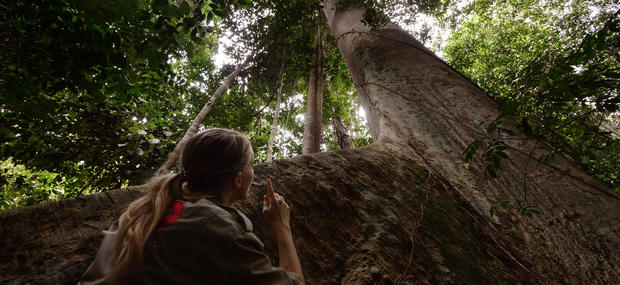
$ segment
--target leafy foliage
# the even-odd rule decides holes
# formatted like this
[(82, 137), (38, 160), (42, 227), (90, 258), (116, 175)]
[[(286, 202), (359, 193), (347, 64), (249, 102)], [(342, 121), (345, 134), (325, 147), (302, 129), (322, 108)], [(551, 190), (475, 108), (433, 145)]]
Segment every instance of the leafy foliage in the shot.
[[(620, 189), (618, 182), (620, 165), (619, 140), (601, 127), (617, 113), (620, 100), (618, 93), (620, 85), (618, 54), (615, 50), (620, 44), (618, 13), (608, 1), (557, 1), (511, 1), (507, 2), (475, 1), (470, 8), (473, 15), (452, 34), (444, 51), (451, 65), (465, 73), (486, 90), (501, 104), (503, 111), (502, 117), (509, 115), (516, 117), (520, 123), (518, 126), (530, 136), (521, 139), (541, 139), (554, 148), (554, 152), (569, 157), (615, 188)], [(465, 152), (466, 158), (471, 158), (476, 148), (477, 143), (471, 145)], [(489, 153), (496, 153), (493, 149), (493, 143), (488, 143), (484, 158), (489, 161)], [(492, 123), (489, 127), (499, 132), (506, 132)], [(604, 12), (595, 14), (596, 9)]]
[[(202, 107), (206, 95), (221, 77), (211, 62), (212, 49), (217, 38), (207, 32), (213, 30), (213, 22), (205, 19), (228, 14), (232, 1), (222, 1), (205, 6), (204, 1), (177, 1), (173, 4), (167, 1), (67, 1), (17, 1), (0, 6), (0, 26), (2, 31), (0, 45), (0, 108), (0, 137), (2, 141), (0, 152), (3, 161), (12, 161), (5, 168), (17, 171), (23, 167), (33, 173), (55, 173), (63, 176), (64, 196), (72, 196), (93, 191), (139, 183), (147, 177), (174, 144), (187, 125), (196, 108)], [(210, 86), (201, 89), (193, 82), (203, 76), (211, 77)], [(45, 199), (28, 199), (26, 205)], [(5, 177), (3, 181), (19, 181)]]
[[(0, 5), (0, 139), (0, 180), (2, 209), (141, 183), (156, 169), (183, 134), (190, 122), (234, 65), (215, 66), (213, 59), (220, 45), (224, 45), (229, 55), (238, 62), (250, 54), (253, 58), (251, 66), (242, 72), (229, 89), (216, 103), (204, 122), (204, 127), (223, 126), (241, 130), (250, 136), (258, 162), (263, 160), (273, 118), (275, 91), (280, 65), (286, 63), (279, 133), (274, 151), (274, 157), (286, 157), (301, 153), (305, 99), (317, 22), (328, 31), (317, 0), (271, 1), (224, 0), (216, 1), (190, 0), (177, 1), (159, 0), (99, 1), (56, 0), (52, 1), (21, 1)], [(471, 77), (502, 103), (506, 115), (518, 116), (522, 128), (536, 139), (544, 138), (560, 153), (583, 163), (596, 175), (617, 186), (620, 146), (617, 139), (601, 130), (609, 118), (618, 115), (618, 17), (590, 16), (589, 7), (609, 8), (608, 1), (573, 1), (566, 5), (561, 1), (473, 1), (471, 5), (456, 5), (456, 1), (342, 1), (351, 5), (367, 5), (369, 12), (365, 20), (372, 26), (392, 18), (409, 24), (416, 22), (421, 12), (445, 19), (446, 25), (456, 28), (445, 51), (451, 63)], [(348, 125), (354, 147), (371, 143), (365, 123), (357, 114), (360, 107), (352, 82), (332, 36), (326, 36), (324, 66), (326, 77), (323, 117), (326, 149), (338, 149), (337, 137), (330, 131), (331, 117), (338, 117)], [(482, 138), (465, 151), (466, 159), (472, 159), (477, 150), (484, 149), (483, 156), (490, 176), (500, 170), (501, 159), (506, 159), (505, 146), (497, 134), (507, 131), (499, 127), (500, 118), (488, 128), (488, 137)], [(419, 36), (428, 37), (427, 26), (423, 25)], [(226, 36), (233, 44), (221, 41)]]
[[(274, 146), (274, 157), (284, 157), (301, 154), (301, 143), (303, 136), (303, 116), (306, 106), (305, 97), (313, 53), (317, 22), (321, 24), (324, 31), (329, 31), (318, 1), (259, 1), (246, 11), (239, 12), (225, 21), (225, 26), (234, 44), (229, 47), (230, 53), (237, 57), (251, 48), (255, 53), (255, 63), (249, 72), (245, 86), (246, 96), (257, 98), (257, 103), (270, 106), (257, 116), (256, 127), (250, 134), (255, 148), (256, 157), (261, 158), (264, 154), (275, 107), (271, 105), (275, 97), (275, 88), (281, 63), (286, 62), (285, 80), (283, 86), (284, 104), (280, 110), (281, 133), (275, 140), (280, 142)], [(324, 40), (324, 53), (323, 64), (326, 76), (323, 102), (323, 129), (326, 149), (336, 149), (337, 143), (330, 126), (332, 116), (338, 116), (351, 125), (353, 142), (360, 146), (370, 143), (368, 130), (355, 114), (360, 106), (347, 69), (342, 60), (340, 53), (332, 36), (326, 36)], [(332, 33), (324, 32), (325, 35)]]
[(52, 173), (48, 171), (38, 171), (29, 169), (23, 165), (15, 164), (11, 158), (0, 161), (0, 191), (0, 208), (1, 210), (53, 200), (59, 199), (63, 197), (66, 189), (70, 187), (72, 183), (57, 173)]
[[(230, 36), (236, 45), (227, 52), (238, 61), (252, 53), (254, 63), (241, 73), (224, 96), (219, 99), (204, 122), (204, 127), (223, 126), (243, 131), (251, 137), (258, 161), (264, 154), (271, 126), (277, 69), (283, 61), (287, 61), (282, 132), (274, 153), (278, 157), (300, 154), (304, 123), (298, 119), (305, 109), (303, 95), (308, 74), (315, 28), (320, 12), (319, 1), (264, 1), (226, 0), (214, 1), (192, 0), (176, 1), (160, 0), (98, 1), (57, 0), (53, 1), (21, 1), (0, 5), (0, 60), (0, 93), (0, 127), (2, 170), (0, 177), (3, 193), (0, 201), (3, 208), (20, 206), (140, 183), (152, 174), (184, 133), (189, 123), (217, 88), (224, 77), (234, 69), (234, 65), (215, 66), (213, 60), (221, 35)], [(358, 122), (351, 117), (354, 107), (352, 85), (336, 83), (342, 95), (332, 102), (338, 112), (350, 121)], [(358, 124), (355, 129), (363, 134), (364, 128)], [(340, 74), (339, 80), (351, 80)], [(337, 56), (328, 61), (342, 61)], [(341, 108), (341, 98), (347, 107)]]

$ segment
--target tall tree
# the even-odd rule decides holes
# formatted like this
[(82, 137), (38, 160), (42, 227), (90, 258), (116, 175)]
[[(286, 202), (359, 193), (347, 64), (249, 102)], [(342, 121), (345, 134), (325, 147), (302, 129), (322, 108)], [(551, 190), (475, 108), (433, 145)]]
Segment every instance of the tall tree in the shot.
[(324, 75), (322, 63), (323, 59), (323, 41), (322, 30), (323, 28), (320, 22), (321, 17), (319, 13), (317, 20), (317, 33), (315, 41), (315, 48), (312, 60), (312, 67), (308, 83), (307, 107), (304, 122), (304, 133), (302, 150), (302, 154), (306, 154), (319, 152), (320, 148), (322, 128), (323, 89)]
[[(516, 123), (509, 118), (493, 123), (515, 135), (494, 134), (484, 155), (472, 163), (465, 163), (462, 154), (470, 143), (486, 132), (483, 126), (499, 116), (498, 105), (481, 90), (394, 24), (388, 23), (373, 29), (367, 25), (360, 25), (365, 16), (376, 14), (364, 8), (340, 6), (333, 1), (325, 1), (325, 13), (349, 69), (368, 118), (374, 142), (399, 145), (414, 152), (434, 176), (450, 185), (476, 209), (500, 225), (513, 229), (512, 233), (524, 240), (525, 245), (521, 253), (527, 260), (536, 260), (541, 269), (547, 268), (551, 271), (565, 270), (568, 277), (577, 280), (587, 278), (610, 278), (612, 273), (599, 269), (600, 277), (591, 277), (590, 269), (595, 270), (601, 264), (615, 264), (608, 252), (617, 252), (618, 238), (620, 211), (618, 196), (572, 163), (561, 157), (549, 162), (541, 161), (542, 155), (550, 147), (533, 139), (526, 140), (522, 130), (515, 128)], [(515, 218), (511, 213), (503, 213), (496, 218), (490, 215), (500, 202), (508, 200), (517, 212), (529, 215), (532, 207), (543, 213), (529, 219), (511, 221)], [(609, 251), (600, 252), (582, 244), (583, 239), (603, 245)], [(596, 233), (602, 228), (608, 228), (617, 234), (601, 235)], [(564, 211), (578, 213), (574, 220), (567, 219)], [(496, 170), (502, 164), (495, 177), (485, 175), (491, 168)], [(590, 268), (583, 271), (571, 270), (579, 266)], [(583, 262), (580, 256), (588, 256), (591, 262)], [(501, 138), (506, 144), (495, 143)], [(503, 159), (508, 153), (512, 159)], [(554, 260), (563, 260), (558, 265)]]
[(347, 130), (341, 119), (337, 116), (332, 117), (332, 123), (338, 142), (340, 149), (350, 149), (352, 145), (348, 135)]
[(273, 147), (276, 134), (277, 136), (278, 123), (282, 94), (282, 89), (284, 73), (286, 62), (287, 61), (283, 60), (280, 70), (279, 75), (277, 91), (277, 98), (271, 130), (268, 144), (266, 160), (268, 162), (272, 162), (273, 151)]
[[(367, 25), (373, 22), (363, 16), (378, 14), (358, 3), (331, 0), (325, 2), (324, 12), (352, 76), (369, 120), (374, 143), (370, 147), (301, 156), (255, 167), (258, 180), (249, 199), (239, 206), (250, 215), (260, 236), (265, 237), (265, 228), (259, 217), (261, 179), (271, 177), (292, 206), (292, 228), (297, 239), (307, 282), (322, 283), (366, 284), (412, 282), (431, 283), (612, 283), (618, 279), (618, 256), (620, 252), (620, 197), (562, 157), (546, 162), (539, 159), (547, 145), (522, 138), (523, 131), (513, 127), (507, 117), (500, 126), (516, 134), (501, 145), (497, 145), (470, 163), (465, 163), (462, 154), (471, 141), (486, 130), (482, 125), (500, 113), (495, 102), (466, 78), (451, 68), (395, 24)], [(1, 213), (0, 257), (14, 261), (0, 264), (4, 281), (21, 282), (75, 280), (95, 252), (100, 233), (135, 196), (136, 190), (121, 190)], [(487, 157), (492, 165), (499, 160), (496, 177), (486, 176)], [(506, 210), (491, 211), (495, 204), (506, 200), (511, 203)], [(264, 238), (268, 251), (276, 245)], [(29, 249), (18, 245), (26, 238)], [(511, 159), (505, 159), (501, 153), (508, 153)], [(40, 263), (48, 265), (41, 273)], [(541, 212), (533, 215), (532, 206)]]

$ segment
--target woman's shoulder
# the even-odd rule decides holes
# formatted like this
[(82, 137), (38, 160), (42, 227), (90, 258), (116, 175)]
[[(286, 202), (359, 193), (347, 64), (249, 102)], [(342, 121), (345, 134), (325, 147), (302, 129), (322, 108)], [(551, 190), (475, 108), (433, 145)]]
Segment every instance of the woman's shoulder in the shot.
[[(227, 237), (234, 237), (244, 232), (252, 230), (251, 222), (240, 212), (233, 208), (218, 205), (204, 198), (195, 202), (185, 201), (176, 201), (173, 205), (171, 213), (163, 219), (163, 224), (160, 225), (160, 232), (186, 231), (199, 232)], [(171, 216), (174, 220), (170, 221)]]

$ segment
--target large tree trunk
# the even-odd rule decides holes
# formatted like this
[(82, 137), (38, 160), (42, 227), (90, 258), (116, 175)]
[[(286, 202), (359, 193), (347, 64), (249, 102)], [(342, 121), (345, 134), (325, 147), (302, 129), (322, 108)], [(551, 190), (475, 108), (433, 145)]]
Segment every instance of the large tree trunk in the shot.
[[(252, 186), (250, 197), (237, 207), (249, 215), (255, 226), (255, 231), (265, 243), (268, 252), (277, 252), (273, 237), (266, 229), (260, 217), (261, 205), (265, 178), (271, 178), (277, 191), (284, 195), (292, 209), (292, 228), (308, 284), (368, 284), (393, 283), (404, 275), (408, 281), (437, 283), (470, 282), (496, 283), (517, 280), (525, 282), (536, 280), (529, 263), (518, 254), (518, 241), (502, 238), (502, 233), (446, 183), (433, 176), (411, 152), (397, 145), (376, 144), (369, 147), (308, 155), (256, 166), (256, 184)], [(106, 229), (137, 195), (137, 188), (117, 190), (7, 211), (0, 212), (0, 283), (19, 284), (75, 284), (94, 256), (102, 236), (101, 230)]]
[(323, 84), (324, 74), (322, 64), (323, 53), (322, 38), (322, 26), (317, 23), (318, 29), (316, 40), (315, 51), (312, 60), (312, 67), (308, 83), (307, 107), (304, 122), (304, 134), (302, 148), (302, 154), (306, 154), (315, 153), (320, 151), (322, 124), (322, 118)]
[[(362, 23), (364, 8), (348, 8), (344, 0), (338, 5), (333, 0), (325, 2), (324, 10), (365, 109), (374, 141), (397, 143), (414, 152), (432, 174), (449, 185), (492, 224), (507, 231), (509, 237), (522, 243), (518, 255), (523, 257), (523, 261), (533, 265), (528, 270), (542, 281), (549, 280), (584, 283), (588, 280), (603, 283), (618, 279), (620, 270), (620, 196), (566, 159), (559, 157), (549, 163), (540, 159), (551, 150), (548, 146), (526, 136), (521, 130), (515, 129), (516, 123), (507, 118), (500, 127), (512, 130), (514, 135), (501, 135), (498, 139), (507, 143), (509, 159), (502, 161), (497, 178), (485, 177), (486, 164), (481, 155), (477, 155), (472, 163), (463, 162), (463, 152), (467, 145), (479, 138), (486, 136), (485, 127), (499, 116), (498, 105), (472, 82), (449, 66), (402, 29), (391, 23), (373, 30)], [(541, 213), (531, 218), (525, 218), (514, 211), (503, 211), (494, 216), (490, 215), (492, 207), (502, 201), (508, 201), (513, 207), (526, 206), (537, 208)]]
[[(463, 163), (462, 150), (482, 132), (481, 124), (487, 123), (497, 115), (497, 105), (473, 84), (449, 67), (399, 28), (391, 24), (372, 32), (360, 22), (363, 9), (336, 11), (332, 2), (325, 2), (325, 10), (343, 55), (350, 69), (367, 114), (375, 143), (369, 147), (306, 155), (254, 167), (257, 177), (249, 198), (238, 206), (250, 216), (268, 251), (275, 252), (275, 246), (259, 217), (265, 178), (270, 177), (291, 206), (293, 231), (308, 284), (386, 284), (399, 283), (536, 284), (612, 284), (618, 281), (620, 248), (620, 198), (562, 158), (547, 163), (536, 160), (548, 149), (543, 144), (525, 140), (509, 140), (511, 160), (504, 160), (497, 178), (484, 178), (484, 165), (475, 160), (469, 164)], [(0, 283), (75, 283), (94, 255), (101, 233), (134, 197), (135, 191), (122, 189), (36, 206), (0, 212)], [(539, 209), (542, 213), (527, 219), (513, 211), (500, 211), (494, 216), (489, 215), (489, 208), (499, 200), (522, 201)], [(524, 174), (528, 197), (523, 197)]]

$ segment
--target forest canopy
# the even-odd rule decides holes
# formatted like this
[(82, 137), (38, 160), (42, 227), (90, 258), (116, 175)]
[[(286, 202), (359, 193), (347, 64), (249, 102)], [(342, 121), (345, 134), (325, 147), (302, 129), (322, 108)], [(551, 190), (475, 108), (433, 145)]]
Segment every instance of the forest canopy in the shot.
[[(15, 1), (0, 5), (0, 207), (6, 209), (140, 184), (157, 170), (226, 76), (246, 59), (251, 59), (202, 122), (204, 127), (227, 127), (245, 132), (251, 138), (257, 162), (264, 162), (276, 108), (276, 95), (282, 70), (282, 101), (279, 111), (279, 124), (273, 151), (275, 158), (291, 157), (301, 153), (309, 78), (317, 31), (322, 30), (324, 80), (322, 151), (341, 148), (332, 121), (343, 121), (354, 147), (372, 143), (350, 75), (321, 12), (319, 1), (303, 1), (87, 0)], [(546, 157), (566, 156), (618, 191), (620, 187), (620, 120), (618, 115), (620, 78), (620, 6), (612, 1), (466, 1), (364, 1), (368, 9), (364, 19), (373, 27), (392, 20), (415, 35), (449, 64), (481, 87), (500, 104), (503, 114), (487, 127), (487, 135), (473, 142), (462, 156), (470, 160), (475, 152), (483, 152), (488, 164), (487, 175), (494, 176), (501, 168), (501, 161), (508, 158), (498, 134), (511, 131), (498, 127), (505, 118), (513, 116), (528, 136), (514, 139), (533, 139), (554, 149)]]

